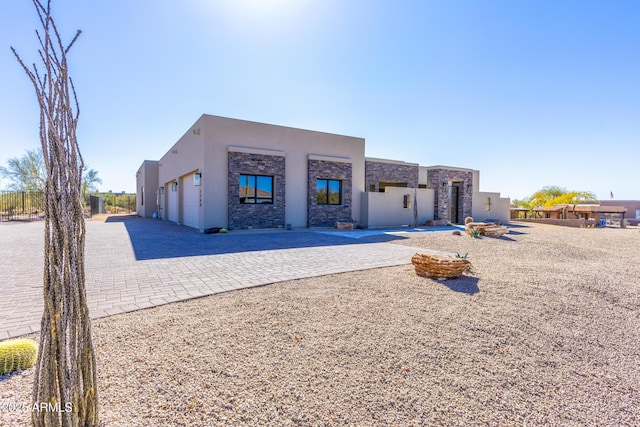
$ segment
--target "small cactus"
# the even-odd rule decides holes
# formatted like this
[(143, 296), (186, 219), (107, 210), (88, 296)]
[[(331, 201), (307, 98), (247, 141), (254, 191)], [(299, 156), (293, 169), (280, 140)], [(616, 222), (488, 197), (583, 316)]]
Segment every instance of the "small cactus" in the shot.
[(37, 359), (38, 347), (35, 341), (28, 339), (13, 339), (1, 342), (0, 343), (0, 375), (3, 375), (11, 373), (17, 370), (24, 370), (33, 366)]

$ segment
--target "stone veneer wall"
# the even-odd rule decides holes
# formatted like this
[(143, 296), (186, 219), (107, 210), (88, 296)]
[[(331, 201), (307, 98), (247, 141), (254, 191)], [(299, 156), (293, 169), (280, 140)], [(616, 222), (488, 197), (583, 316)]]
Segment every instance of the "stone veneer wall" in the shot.
[[(283, 228), (285, 223), (285, 157), (281, 156), (234, 152), (228, 152), (228, 226), (232, 229), (261, 228)], [(239, 198), (239, 178), (241, 174), (274, 176), (274, 204), (241, 204)]]
[[(473, 172), (453, 169), (429, 169), (427, 172), (427, 187), (435, 190), (435, 205), (434, 209), (435, 219), (439, 219), (450, 220), (449, 211), (450, 203), (449, 186), (450, 182), (460, 182), (461, 198), (459, 206), (462, 210), (459, 214), (460, 222), (463, 223), (465, 218), (472, 215), (472, 204), (473, 188), (468, 186), (473, 185)], [(443, 181), (447, 183), (447, 188), (443, 190), (442, 185)]]
[[(308, 226), (333, 226), (335, 222), (348, 222), (352, 221), (352, 163), (308, 159)], [(330, 179), (342, 181), (342, 205), (318, 205), (316, 198), (316, 179)]]
[(375, 192), (379, 191), (379, 182), (407, 183), (408, 188), (413, 188), (418, 187), (419, 166), (415, 165), (407, 165), (366, 160), (365, 163), (365, 191), (371, 191), (371, 185), (375, 186)]

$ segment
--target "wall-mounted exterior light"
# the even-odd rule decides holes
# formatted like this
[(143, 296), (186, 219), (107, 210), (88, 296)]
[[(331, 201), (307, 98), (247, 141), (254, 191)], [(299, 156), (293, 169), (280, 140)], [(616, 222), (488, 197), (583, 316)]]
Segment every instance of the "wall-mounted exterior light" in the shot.
[(164, 187), (162, 186), (160, 187), (159, 188), (159, 194), (164, 194)]
[(442, 185), (442, 189), (445, 190), (446, 190), (447, 186), (447, 182), (443, 182)]
[(201, 173), (194, 173), (194, 186), (200, 186), (201, 184)]
[(177, 191), (178, 183), (176, 182), (172, 182), (171, 185), (171, 191)]

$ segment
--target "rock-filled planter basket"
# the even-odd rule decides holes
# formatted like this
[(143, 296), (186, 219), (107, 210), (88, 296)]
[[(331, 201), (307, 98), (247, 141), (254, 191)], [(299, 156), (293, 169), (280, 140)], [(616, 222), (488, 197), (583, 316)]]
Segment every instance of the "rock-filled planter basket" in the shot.
[(442, 255), (436, 255), (416, 253), (412, 258), (412, 263), (414, 266), (417, 275), (436, 279), (445, 279), (456, 278), (472, 267), (471, 263), (467, 260), (462, 258), (458, 258)]

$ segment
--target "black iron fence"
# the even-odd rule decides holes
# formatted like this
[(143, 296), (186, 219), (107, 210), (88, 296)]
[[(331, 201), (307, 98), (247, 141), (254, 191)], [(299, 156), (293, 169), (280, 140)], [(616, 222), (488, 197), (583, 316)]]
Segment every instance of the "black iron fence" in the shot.
[[(40, 220), (44, 220), (44, 211), (45, 201), (43, 192), (0, 191), (0, 221), (18, 221), (23, 220), (27, 221)], [(112, 193), (111, 192), (98, 195), (90, 195), (85, 201), (85, 207), (84, 209), (85, 217), (89, 217), (100, 214), (116, 214), (131, 213), (135, 212), (136, 206), (136, 194)]]
[(44, 220), (44, 193), (40, 192), (24, 192), (0, 191), (0, 221), (35, 220)]

